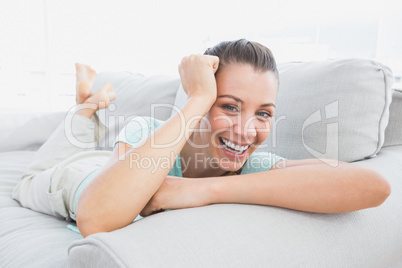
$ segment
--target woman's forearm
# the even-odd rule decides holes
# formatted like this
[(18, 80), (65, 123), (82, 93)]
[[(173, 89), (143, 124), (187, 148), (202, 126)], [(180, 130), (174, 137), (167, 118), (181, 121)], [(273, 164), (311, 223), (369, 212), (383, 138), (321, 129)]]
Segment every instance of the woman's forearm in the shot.
[(390, 185), (379, 174), (371, 170), (350, 164), (341, 165), (335, 168), (324, 164), (306, 165), (236, 176), (218, 177), (205, 178), (203, 183), (215, 193), (209, 203), (238, 203), (267, 205), (318, 213), (340, 213), (353, 211), (376, 206), (382, 204), (390, 194)]
[[(153, 139), (149, 138), (140, 148), (133, 148), (118, 160), (104, 168), (94, 181), (89, 184), (80, 197), (77, 212), (77, 225), (83, 235), (104, 231), (110, 231), (121, 228), (131, 223), (158, 189), (172, 167), (177, 156), (180, 152), (199, 121), (208, 111), (210, 107), (208, 102), (198, 99), (190, 99), (181, 111), (156, 130), (153, 135)], [(169, 159), (169, 166), (165, 165), (154, 166), (147, 163), (165, 163)], [(159, 145), (171, 143), (165, 148), (155, 148), (154, 144)], [(133, 154), (136, 159), (148, 159), (133, 164)], [(174, 159), (171, 157), (174, 152)]]

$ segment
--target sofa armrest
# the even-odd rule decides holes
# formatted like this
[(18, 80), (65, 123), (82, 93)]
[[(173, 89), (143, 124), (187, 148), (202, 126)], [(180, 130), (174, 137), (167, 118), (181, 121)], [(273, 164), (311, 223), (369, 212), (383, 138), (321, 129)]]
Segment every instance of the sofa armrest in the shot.
[(7, 152), (21, 150), (26, 150), (35, 151), (47, 140), (60, 123), (64, 121), (65, 112), (43, 113), (33, 113), (28, 111), (16, 113), (14, 112), (9, 112), (0, 114), (2, 124), (0, 131), (0, 152)]

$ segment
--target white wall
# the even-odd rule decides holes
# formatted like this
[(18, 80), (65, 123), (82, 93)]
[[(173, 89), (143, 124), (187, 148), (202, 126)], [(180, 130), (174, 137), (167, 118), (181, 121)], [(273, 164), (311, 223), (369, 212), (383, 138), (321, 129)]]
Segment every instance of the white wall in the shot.
[(0, 94), (0, 109), (22, 109), (46, 111), (68, 110), (74, 103), (74, 62), (81, 62), (93, 66), (98, 72), (126, 70), (150, 75), (155, 74), (178, 75), (177, 67), (182, 57), (194, 53), (202, 54), (206, 48), (212, 46), (220, 41), (244, 38), (260, 42), (271, 48), (278, 62), (317, 60), (349, 57), (372, 58), (389, 65), (396, 75), (402, 76), (402, 20), (401, 5), (398, 0), (376, 1), (351, 0), (323, 1), (308, 0), (302, 1), (275, 1), (249, 0), (245, 1), (213, 0), (192, 1), (178, 0), (165, 1), (103, 0), (71, 0), (67, 1), (53, 0), (0, 0)]

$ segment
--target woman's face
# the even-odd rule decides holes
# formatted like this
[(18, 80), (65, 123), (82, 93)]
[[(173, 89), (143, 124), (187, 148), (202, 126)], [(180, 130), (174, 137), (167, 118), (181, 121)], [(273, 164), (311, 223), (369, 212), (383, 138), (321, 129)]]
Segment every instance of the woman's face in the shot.
[(216, 163), (222, 171), (235, 171), (241, 168), (247, 159), (263, 141), (267, 139), (270, 133), (272, 124), (272, 117), (275, 111), (275, 103), (278, 86), (278, 82), (272, 71), (262, 72), (255, 72), (250, 64), (234, 64), (219, 70), (216, 76), (217, 88), (217, 97), (216, 101), (204, 118), (200, 123), (202, 144), (208, 144), (207, 153), (210, 157), (214, 158)]

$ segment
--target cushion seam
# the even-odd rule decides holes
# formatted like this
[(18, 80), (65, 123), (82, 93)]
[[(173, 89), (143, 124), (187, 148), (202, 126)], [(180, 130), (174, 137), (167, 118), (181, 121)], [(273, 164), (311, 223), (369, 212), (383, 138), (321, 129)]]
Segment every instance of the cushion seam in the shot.
[(70, 257), (70, 250), (74, 247), (80, 247), (86, 245), (84, 244), (96, 247), (100, 249), (105, 253), (112, 257), (113, 259), (119, 267), (128, 267), (118, 256), (115, 252), (108, 247), (102, 240), (96, 238), (96, 237), (92, 237), (88, 239), (83, 239), (79, 241), (75, 241), (76, 245), (72, 244), (68, 247), (68, 257)]
[(379, 69), (382, 73), (383, 74), (383, 78), (385, 89), (384, 87), (385, 95), (384, 93), (385, 99), (383, 110), (378, 124), (378, 142), (374, 153), (370, 155), (372, 156), (371, 157), (377, 154), (380, 150), (385, 141), (385, 128), (384, 130), (383, 141), (381, 146), (381, 123), (382, 123), (384, 119), (384, 115), (386, 111), (388, 95), (387, 89), (388, 87), (388, 85), (386, 77), (387, 77), (385, 72), (382, 66), (377, 63), (378, 62), (372, 61)]

